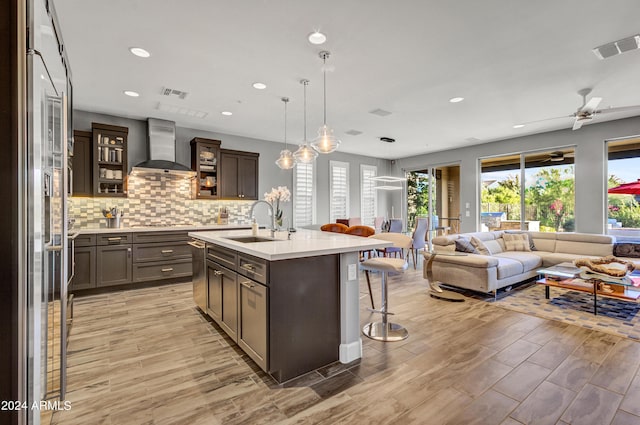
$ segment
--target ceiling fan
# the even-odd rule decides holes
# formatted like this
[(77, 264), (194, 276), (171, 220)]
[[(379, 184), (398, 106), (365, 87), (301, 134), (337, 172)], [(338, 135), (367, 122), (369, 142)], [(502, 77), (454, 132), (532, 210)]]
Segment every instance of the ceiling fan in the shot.
[[(625, 107), (612, 107), (604, 109), (596, 109), (602, 100), (602, 97), (593, 97), (587, 102), (587, 96), (591, 93), (592, 89), (590, 88), (585, 88), (578, 91), (578, 95), (582, 97), (583, 101), (582, 105), (578, 108), (576, 112), (570, 115), (546, 119), (533, 122), (539, 122), (562, 118), (574, 118), (574, 123), (572, 129), (577, 130), (581, 128), (583, 124), (592, 120), (596, 115), (603, 114), (636, 110), (640, 111), (640, 105), (629, 106)], [(561, 161), (561, 159), (555, 161)]]
[(568, 152), (566, 153), (562, 151), (553, 151), (548, 154), (546, 159), (542, 160), (542, 162), (561, 162), (565, 160), (565, 158), (571, 158), (575, 157), (575, 153), (573, 152)]

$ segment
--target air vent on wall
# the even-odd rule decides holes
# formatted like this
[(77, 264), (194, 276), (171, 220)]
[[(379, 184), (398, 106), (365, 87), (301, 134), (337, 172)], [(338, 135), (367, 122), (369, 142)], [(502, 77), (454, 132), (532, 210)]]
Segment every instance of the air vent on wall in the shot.
[(601, 60), (624, 53), (625, 52), (633, 50), (640, 49), (640, 34), (639, 34), (602, 45), (593, 49), (594, 54)]
[(354, 130), (356, 129), (352, 129), (345, 132), (345, 133), (350, 135), (355, 136), (362, 134), (362, 131)]
[(188, 94), (187, 92), (182, 91), (165, 87), (162, 90), (162, 95), (172, 97), (177, 97), (181, 99), (185, 99)]
[(378, 108), (370, 111), (369, 112), (369, 113), (383, 117), (390, 115), (391, 115), (391, 112)]
[(394, 143), (396, 140), (392, 138), (388, 137), (380, 137), (380, 141), (388, 143)]

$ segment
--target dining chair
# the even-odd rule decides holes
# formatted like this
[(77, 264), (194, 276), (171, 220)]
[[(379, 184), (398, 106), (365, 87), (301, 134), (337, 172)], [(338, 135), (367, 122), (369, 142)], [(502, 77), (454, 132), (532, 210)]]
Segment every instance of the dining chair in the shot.
[[(399, 341), (408, 338), (408, 331), (402, 326), (398, 324), (388, 322), (388, 315), (393, 313), (388, 312), (388, 275), (390, 272), (395, 273), (404, 273), (409, 264), (403, 259), (393, 258), (371, 258), (361, 263), (361, 267), (365, 272), (367, 276), (367, 282), (369, 286), (369, 291), (373, 308), (373, 299), (369, 280), (368, 271), (381, 272), (381, 309), (372, 311), (382, 314), (382, 322), (368, 322), (363, 328), (364, 335), (372, 339), (382, 341)], [(411, 246), (412, 240), (410, 237), (401, 233), (387, 233), (373, 234), (371, 238), (379, 239), (392, 242), (394, 247), (401, 249), (407, 249)]]
[(329, 223), (322, 225), (320, 229), (322, 231), (338, 233), (345, 233), (348, 228), (349, 227), (344, 224), (338, 223)]
[(374, 228), (376, 232), (377, 233), (381, 233), (383, 230), (384, 217), (380, 216), (374, 218)]
[[(395, 247), (390, 247), (382, 249), (378, 249), (377, 251), (387, 257), (393, 254), (395, 258), (399, 252), (401, 258), (404, 258), (404, 253), (402, 249)], [(389, 229), (389, 233), (401, 233), (402, 231), (403, 223), (402, 219), (390, 219)]]
[(416, 223), (415, 228), (413, 232), (412, 239), (412, 244), (410, 248), (412, 255), (415, 270), (417, 267), (417, 251), (421, 249), (424, 250), (426, 245), (426, 239), (428, 227), (429, 225), (428, 218), (416, 218)]
[(336, 223), (343, 224), (347, 226), (348, 228), (349, 224), (349, 219), (345, 219), (347, 218), (343, 219), (336, 219)]

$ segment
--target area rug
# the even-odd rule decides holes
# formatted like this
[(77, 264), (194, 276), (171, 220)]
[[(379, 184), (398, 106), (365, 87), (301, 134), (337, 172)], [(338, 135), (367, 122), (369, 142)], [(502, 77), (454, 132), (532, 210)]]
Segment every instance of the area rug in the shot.
[(640, 303), (625, 301), (602, 297), (598, 297), (598, 315), (593, 315), (593, 296), (586, 293), (557, 288), (550, 288), (550, 299), (546, 300), (544, 286), (533, 283), (521, 286), (505, 293), (495, 302), (493, 297), (484, 299), (498, 307), (579, 326), (633, 339), (640, 340)]

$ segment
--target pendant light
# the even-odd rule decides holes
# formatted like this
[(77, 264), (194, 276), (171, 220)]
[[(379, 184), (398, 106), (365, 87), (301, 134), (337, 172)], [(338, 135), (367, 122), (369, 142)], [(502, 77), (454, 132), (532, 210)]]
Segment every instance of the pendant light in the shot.
[(309, 83), (309, 80), (304, 79), (300, 81), (304, 88), (304, 135), (303, 144), (299, 148), (293, 155), (295, 159), (296, 163), (311, 163), (317, 158), (318, 154), (309, 144), (307, 140), (306, 132), (306, 87)]
[(287, 103), (289, 102), (289, 98), (285, 97), (280, 98), (284, 104), (284, 118), (285, 116), (284, 125), (284, 137), (285, 149), (281, 151), (278, 160), (275, 161), (279, 168), (286, 170), (292, 169), (294, 167), (295, 163), (292, 152), (288, 150), (287, 139)]
[(341, 142), (340, 140), (333, 135), (333, 130), (328, 127), (326, 119), (326, 59), (330, 56), (330, 52), (326, 51), (322, 51), (318, 54), (323, 60), (324, 65), (323, 66), (324, 92), (324, 117), (323, 126), (318, 130), (319, 135), (313, 142), (311, 145), (317, 152), (325, 154), (331, 153), (337, 150)]

